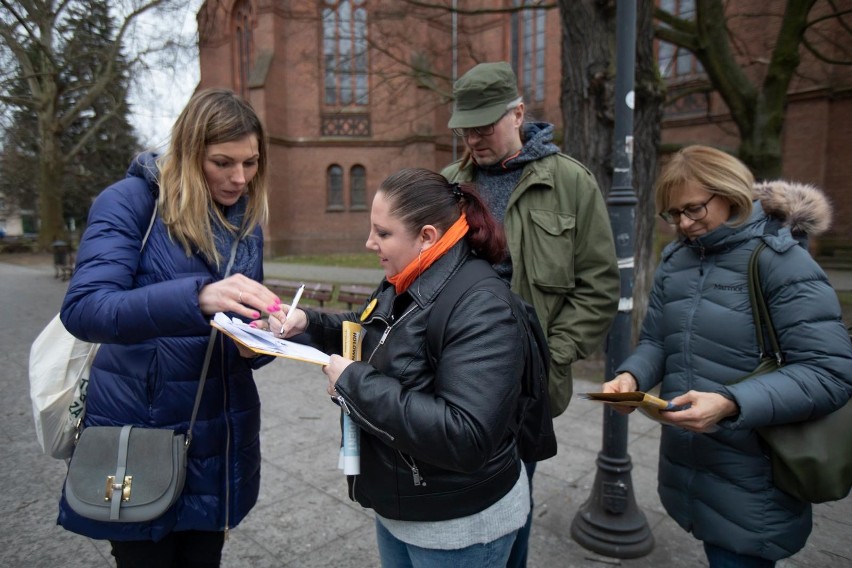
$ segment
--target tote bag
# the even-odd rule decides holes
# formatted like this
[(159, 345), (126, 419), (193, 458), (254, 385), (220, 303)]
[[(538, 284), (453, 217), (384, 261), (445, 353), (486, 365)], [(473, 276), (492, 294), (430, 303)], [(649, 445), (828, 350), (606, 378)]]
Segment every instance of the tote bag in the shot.
[[(67, 459), (72, 455), (77, 424), (84, 412), (89, 373), (99, 345), (79, 340), (67, 331), (57, 314), (39, 334), (30, 349), (29, 371), (30, 394), (37, 438), (43, 452), (57, 459)], [(144, 249), (157, 215), (157, 205), (155, 200), (154, 209), (139, 252)]]
[[(769, 426), (758, 428), (758, 434), (770, 449), (774, 483), (778, 488), (803, 501), (818, 503), (846, 498), (852, 487), (852, 400), (848, 400), (846, 404), (828, 415), (807, 421)], [(783, 356), (764, 296), (759, 282), (758, 258), (765, 245), (762, 241), (755, 249), (750, 259), (748, 278), (750, 299), (756, 332), (756, 339), (762, 355), (758, 368), (738, 382), (776, 370), (783, 366)], [(761, 329), (766, 332), (769, 345), (767, 346)]]

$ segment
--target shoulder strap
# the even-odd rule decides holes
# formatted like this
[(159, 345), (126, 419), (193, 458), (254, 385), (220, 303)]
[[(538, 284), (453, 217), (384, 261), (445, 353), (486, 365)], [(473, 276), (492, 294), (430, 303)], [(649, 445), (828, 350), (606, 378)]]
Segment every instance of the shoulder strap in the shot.
[(158, 209), (158, 198), (155, 197), (154, 205), (151, 217), (145, 234), (143, 238), (142, 244), (140, 248), (140, 252), (144, 249), (153, 227), (156, 220)]
[[(212, 354), (217, 334), (217, 329), (211, 326), (211, 331), (199, 381), (199, 385), (197, 390), (190, 422), (188, 428), (186, 435), (186, 447), (188, 448), (192, 439), (192, 431), (197, 415), (200, 404)], [(240, 239), (235, 238), (230, 251), (230, 256), (225, 273), (225, 278), (229, 277), (235, 258), (236, 252)]]
[[(767, 245), (761, 240), (752, 253), (749, 262), (748, 277), (749, 295), (756, 333), (756, 337), (762, 359), (771, 354), (775, 358), (779, 365), (783, 363), (783, 358), (777, 336), (763, 292), (760, 282), (759, 271), (759, 255)], [(769, 341), (769, 353), (764, 337), (764, 330)]]
[(438, 296), (428, 316), (426, 328), (426, 344), (429, 361), (434, 365), (440, 357), (444, 341), (444, 334), (449, 317), (456, 304), (471, 288), (475, 284), (489, 278), (499, 279), (488, 262), (482, 259), (477, 258), (466, 261), (449, 280)]

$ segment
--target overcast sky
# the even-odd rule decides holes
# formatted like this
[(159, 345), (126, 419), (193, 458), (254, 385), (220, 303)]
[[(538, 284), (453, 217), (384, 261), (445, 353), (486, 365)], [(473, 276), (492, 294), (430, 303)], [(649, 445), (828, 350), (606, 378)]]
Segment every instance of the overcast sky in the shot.
[[(199, 69), (196, 38), (197, 24), (195, 16), (202, 0), (192, 0), (166, 16), (160, 14), (148, 16), (138, 24), (137, 35), (143, 38), (137, 44), (144, 48), (146, 35), (157, 36), (164, 33), (180, 36), (184, 41), (192, 44), (193, 48), (187, 53), (166, 55), (162, 61), (150, 61), (152, 70), (137, 77), (130, 96), (131, 110), (130, 120), (137, 132), (141, 143), (147, 148), (162, 148), (167, 143), (171, 126), (195, 89), (199, 79)], [(137, 49), (136, 45), (130, 44), (129, 50)]]

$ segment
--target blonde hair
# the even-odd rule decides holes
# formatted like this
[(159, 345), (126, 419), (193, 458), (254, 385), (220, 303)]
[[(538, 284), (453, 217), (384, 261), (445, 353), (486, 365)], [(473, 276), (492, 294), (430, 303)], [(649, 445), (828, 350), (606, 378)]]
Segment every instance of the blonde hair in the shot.
[(695, 182), (701, 185), (710, 193), (724, 197), (730, 205), (732, 214), (727, 223), (733, 226), (743, 225), (752, 213), (754, 177), (747, 167), (738, 159), (718, 149), (699, 145), (691, 145), (677, 152), (664, 167), (656, 183), (656, 201), (658, 213), (668, 210), (675, 194), (681, 190), (687, 183)]
[[(169, 149), (157, 161), (160, 177), (160, 189), (159, 200), (161, 215), (171, 237), (180, 243), (189, 257), (195, 249), (218, 266), (222, 259), (216, 247), (210, 216), (215, 216), (220, 224), (235, 235), (246, 235), (268, 219), (267, 154), (266, 134), (258, 117), (247, 101), (227, 89), (206, 89), (194, 94), (173, 125)], [(253, 134), (257, 137), (259, 158), (257, 172), (247, 186), (247, 205), (241, 228), (227, 222), (219, 207), (215, 203), (204, 176), (203, 169), (207, 146), (241, 139)]]

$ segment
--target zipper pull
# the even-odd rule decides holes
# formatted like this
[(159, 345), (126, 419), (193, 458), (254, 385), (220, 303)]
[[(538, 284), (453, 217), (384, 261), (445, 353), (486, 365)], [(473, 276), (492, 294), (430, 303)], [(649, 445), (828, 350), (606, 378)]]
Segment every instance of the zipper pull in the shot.
[(391, 330), (392, 326), (388, 326), (382, 335), (379, 342), (379, 346), (383, 345), (385, 341)]
[(413, 478), (413, 482), (414, 486), (426, 486), (425, 480), (420, 476), (419, 469), (416, 464), (411, 466)]
[(350, 415), (352, 413), (351, 412), (343, 397), (340, 395), (337, 396), (337, 401), (341, 408), (342, 408), (346, 415)]

